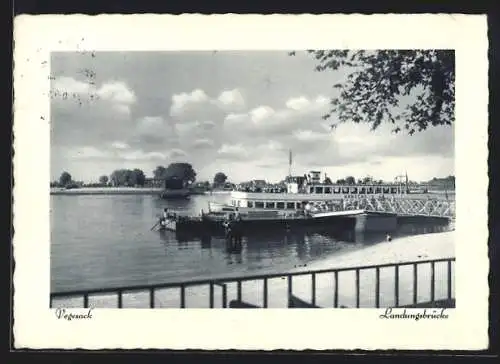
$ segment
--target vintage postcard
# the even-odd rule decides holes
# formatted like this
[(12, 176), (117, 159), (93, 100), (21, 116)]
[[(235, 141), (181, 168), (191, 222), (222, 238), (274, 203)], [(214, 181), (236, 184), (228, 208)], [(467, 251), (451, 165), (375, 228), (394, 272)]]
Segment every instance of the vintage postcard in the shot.
[(20, 16), (15, 19), (14, 80), (14, 331), (16, 348), (104, 349), (125, 348), (198, 349), (366, 349), (486, 349), (488, 345), (487, 168), (487, 17), (478, 15), (434, 15), (180, 15)]

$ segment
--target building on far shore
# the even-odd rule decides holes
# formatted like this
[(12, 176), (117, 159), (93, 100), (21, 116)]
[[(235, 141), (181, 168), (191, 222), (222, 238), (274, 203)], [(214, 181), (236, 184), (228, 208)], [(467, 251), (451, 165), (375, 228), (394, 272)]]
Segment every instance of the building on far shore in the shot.
[(164, 179), (156, 178), (146, 178), (145, 180), (144, 187), (151, 188), (163, 188), (165, 185), (165, 181)]

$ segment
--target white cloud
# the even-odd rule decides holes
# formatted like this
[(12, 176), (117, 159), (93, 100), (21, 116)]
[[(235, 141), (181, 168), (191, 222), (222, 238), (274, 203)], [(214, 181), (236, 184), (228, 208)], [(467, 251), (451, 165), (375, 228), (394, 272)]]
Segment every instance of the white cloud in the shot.
[(229, 110), (242, 110), (245, 106), (245, 101), (243, 96), (239, 89), (234, 89), (232, 90), (227, 90), (222, 92), (217, 99), (222, 108)]
[(166, 159), (166, 155), (162, 153), (158, 152), (145, 152), (142, 150), (135, 150), (133, 151), (120, 153), (119, 158), (129, 161), (141, 161), (160, 160), (164, 160)]
[(248, 157), (248, 154), (246, 149), (240, 144), (236, 144), (232, 145), (228, 144), (223, 144), (219, 149), (217, 152), (218, 158), (225, 159), (231, 159), (238, 160), (243, 159)]
[(259, 106), (259, 107), (252, 109), (249, 113), (252, 121), (257, 124), (271, 117), (271, 116), (275, 114), (275, 112), (271, 107), (267, 106)]
[(286, 104), (287, 107), (294, 110), (299, 110), (303, 109), (307, 107), (311, 104), (309, 100), (303, 96), (296, 98), (292, 98), (287, 101)]
[(111, 145), (113, 148), (121, 150), (130, 148), (130, 146), (126, 143), (118, 141), (116, 141), (111, 144)]
[(187, 155), (188, 154), (184, 151), (183, 150), (174, 148), (168, 152), (168, 157), (171, 158), (177, 158), (186, 157)]
[(207, 96), (203, 90), (197, 89), (189, 93), (185, 93), (185, 92), (177, 94), (172, 95), (172, 103), (170, 111), (170, 116), (175, 116), (183, 113), (187, 107), (191, 104), (196, 103), (201, 103), (209, 100), (208, 96)]
[(142, 135), (156, 135), (166, 133), (167, 129), (167, 126), (165, 121), (162, 117), (158, 116), (146, 116), (138, 120), (137, 127), (137, 132)]
[(71, 149), (68, 153), (69, 157), (75, 159), (83, 159), (106, 158), (110, 156), (109, 152), (103, 151), (93, 146), (81, 146), (83, 147), (79, 147)]
[(90, 93), (91, 89), (95, 87), (90, 84), (91, 83), (79, 81), (71, 77), (57, 77), (52, 84), (52, 90), (56, 90), (62, 93), (67, 92), (65, 93), (71, 94), (75, 93), (80, 94), (86, 94)]
[(244, 113), (236, 114), (238, 113), (230, 113), (225, 116), (224, 120), (224, 124), (228, 125), (229, 126), (238, 126), (238, 124), (242, 124), (250, 121), (248, 114)]
[(194, 141), (192, 147), (196, 149), (202, 149), (211, 148), (214, 146), (214, 142), (212, 140), (206, 139), (199, 139)]
[(317, 132), (310, 130), (304, 130), (301, 129), (293, 131), (293, 135), (300, 141), (308, 141), (306, 142), (313, 141), (311, 142), (318, 141), (328, 140), (332, 139), (330, 135), (326, 133), (322, 132), (324, 133)]
[(69, 77), (62, 76), (55, 79), (52, 84), (51, 87), (52, 92), (65, 98), (70, 98), (77, 95), (79, 99), (90, 100), (94, 101), (98, 99), (110, 102), (113, 105), (119, 106), (126, 105), (130, 105), (136, 103), (136, 97), (134, 93), (124, 82), (118, 81), (111, 81), (102, 83), (100, 87), (99, 87), (89, 82), (85, 82)]
[(115, 103), (120, 104), (128, 105), (133, 104), (136, 100), (135, 94), (128, 87), (124, 82), (107, 82), (102, 85), (96, 92), (98, 96), (105, 100), (109, 100)]

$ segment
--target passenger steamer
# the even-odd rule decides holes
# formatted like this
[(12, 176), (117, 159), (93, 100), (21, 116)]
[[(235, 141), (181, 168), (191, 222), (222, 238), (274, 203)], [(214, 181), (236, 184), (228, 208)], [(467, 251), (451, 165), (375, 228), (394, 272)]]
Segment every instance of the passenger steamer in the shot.
[(404, 195), (409, 192), (406, 184), (402, 183), (388, 184), (366, 184), (360, 185), (320, 184), (319, 179), (320, 172), (312, 171), (309, 175), (313, 176), (308, 180), (303, 177), (290, 177), (286, 184), (286, 191), (281, 193), (271, 192), (232, 191), (230, 203), (222, 204), (213, 202), (209, 202), (209, 213), (228, 213), (238, 211), (243, 214), (259, 211), (273, 211), (285, 213), (290, 212), (303, 211), (308, 205), (313, 212), (336, 211), (345, 210), (346, 202), (360, 196), (377, 198), (386, 197), (394, 197)]
[[(392, 184), (378, 185), (374, 184), (356, 185), (329, 185), (321, 184), (319, 180), (319, 172), (312, 172), (312, 178), (308, 180), (298, 177), (289, 178), (286, 184), (286, 192), (263, 192), (231, 191), (231, 204), (209, 203), (208, 212), (202, 211), (199, 217), (175, 216), (166, 220), (163, 225), (165, 229), (189, 233), (197, 233), (222, 232), (225, 221), (233, 221), (236, 211), (241, 217), (236, 224), (239, 231), (246, 233), (267, 230), (284, 230), (288, 231), (296, 229), (333, 230), (355, 229), (367, 213), (350, 202), (361, 195), (376, 198), (390, 198), (408, 193), (404, 184)], [(371, 221), (379, 221), (378, 214), (383, 219), (395, 222), (395, 214), (370, 212)]]

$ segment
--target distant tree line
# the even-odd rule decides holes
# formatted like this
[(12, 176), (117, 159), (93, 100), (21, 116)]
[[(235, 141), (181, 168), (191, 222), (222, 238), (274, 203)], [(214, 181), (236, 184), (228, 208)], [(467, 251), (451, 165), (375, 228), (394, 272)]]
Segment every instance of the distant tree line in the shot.
[[(201, 188), (207, 190), (211, 189), (224, 188), (228, 183), (228, 176), (223, 172), (217, 172), (214, 176), (212, 182), (206, 181), (202, 181), (195, 183), (197, 174), (192, 165), (188, 163), (171, 163), (167, 167), (161, 166), (157, 166), (153, 172), (154, 179), (163, 181), (162, 187), (176, 189), (190, 187)], [(100, 176), (97, 183), (86, 183), (74, 181), (70, 173), (66, 171), (62, 172), (58, 180), (50, 183), (51, 187), (73, 188), (82, 187), (95, 187), (114, 186), (133, 187), (137, 186), (141, 187), (145, 185), (147, 179), (144, 172), (137, 168), (133, 169), (120, 169), (113, 171), (109, 177), (105, 175)], [(443, 178), (435, 178), (423, 183), (434, 189), (455, 189), (455, 176), (450, 176)], [(361, 184), (380, 184), (387, 183), (382, 180), (376, 180), (369, 176), (357, 179), (353, 176), (347, 176), (347, 177), (335, 180), (336, 184), (352, 185)], [(324, 176), (323, 184), (334, 184), (330, 177)], [(419, 185), (420, 183), (413, 181), (408, 181), (408, 185)]]

